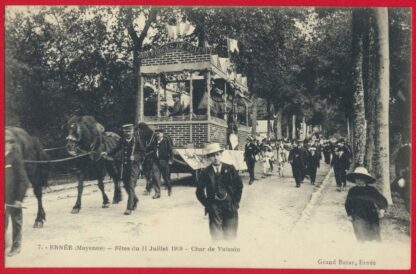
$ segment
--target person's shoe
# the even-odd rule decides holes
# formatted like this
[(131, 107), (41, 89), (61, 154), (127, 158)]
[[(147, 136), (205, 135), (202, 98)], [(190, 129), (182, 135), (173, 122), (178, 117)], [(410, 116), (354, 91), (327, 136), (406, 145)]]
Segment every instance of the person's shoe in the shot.
[(337, 191), (340, 192), (341, 192), (341, 187), (337, 187)]
[(160, 194), (155, 194), (152, 198), (152, 199), (156, 199), (160, 198)]
[(10, 257), (14, 256), (20, 253), (21, 249), (20, 247), (12, 247), (10, 251), (10, 252), (7, 253), (7, 256)]
[(251, 180), (247, 183), (250, 185), (252, 185), (254, 180)]
[(124, 215), (131, 215), (132, 214), (132, 210), (128, 209), (124, 212)]
[(300, 184), (296, 184), (296, 187), (299, 188), (300, 186)]
[(147, 196), (150, 195), (150, 191), (145, 190), (143, 193), (143, 195)]
[(172, 194), (172, 187), (169, 187), (168, 190), (168, 196), (170, 197)]

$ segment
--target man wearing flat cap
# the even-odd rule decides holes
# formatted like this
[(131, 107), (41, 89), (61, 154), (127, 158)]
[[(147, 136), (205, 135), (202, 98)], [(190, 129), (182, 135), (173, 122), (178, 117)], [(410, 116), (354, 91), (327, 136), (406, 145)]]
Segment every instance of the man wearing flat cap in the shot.
[[(139, 173), (140, 169), (140, 157), (144, 157), (144, 147), (140, 139), (134, 136), (134, 124), (126, 124), (122, 126), (123, 135), (120, 139), (116, 146), (111, 150), (108, 153), (108, 156), (113, 157), (118, 154), (120, 162), (121, 161), (119, 169), (120, 174), (120, 178), (123, 182), (126, 191), (128, 195), (127, 208), (124, 214), (129, 216), (137, 207), (139, 200), (135, 193), (135, 188)], [(104, 157), (107, 155), (104, 151), (103, 155)]]
[(172, 193), (172, 186), (170, 176), (170, 170), (169, 165), (173, 164), (173, 150), (171, 140), (164, 136), (164, 129), (156, 129), (155, 131), (157, 136), (150, 145), (149, 148), (151, 154), (158, 167), (155, 171), (156, 180), (153, 180), (155, 193), (152, 199), (157, 199), (161, 197), (160, 190), (160, 185), (161, 177), (163, 177), (167, 187), (169, 197)]
[(211, 164), (201, 172), (197, 185), (196, 196), (205, 209), (205, 213), (209, 215), (209, 226), (210, 234), (213, 240), (231, 240), (236, 238), (238, 225), (238, 210), (241, 198), (243, 186), (242, 181), (236, 170), (233, 166), (221, 162), (221, 159), (223, 150), (218, 143), (209, 143), (204, 146), (205, 154)]
[(349, 191), (346, 199), (345, 206), (346, 211), (352, 222), (355, 235), (358, 241), (362, 242), (369, 241), (381, 241), (380, 232), (380, 225), (379, 220), (384, 217), (385, 211), (388, 205), (386, 198), (375, 188), (369, 185), (375, 183), (376, 179), (370, 175), (365, 167), (357, 167), (354, 172), (347, 174), (347, 180), (356, 184), (356, 186), (352, 187)]

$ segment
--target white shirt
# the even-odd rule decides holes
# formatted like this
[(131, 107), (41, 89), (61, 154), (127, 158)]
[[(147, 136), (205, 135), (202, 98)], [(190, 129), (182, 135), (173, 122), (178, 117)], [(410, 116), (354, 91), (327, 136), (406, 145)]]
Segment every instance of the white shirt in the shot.
[(212, 165), (214, 170), (215, 174), (220, 174), (221, 170), (222, 164), (221, 164), (217, 166)]

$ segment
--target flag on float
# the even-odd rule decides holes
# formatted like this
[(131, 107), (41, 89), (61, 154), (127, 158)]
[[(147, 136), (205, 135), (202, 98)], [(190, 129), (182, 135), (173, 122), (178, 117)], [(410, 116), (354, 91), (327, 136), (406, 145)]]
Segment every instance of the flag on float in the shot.
[(228, 51), (231, 52), (235, 52), (235, 51), (239, 53), (238, 42), (237, 40), (233, 39), (227, 38), (227, 43)]
[(176, 39), (178, 34), (177, 31), (177, 26), (174, 26), (166, 24), (166, 28), (168, 33), (168, 36), (173, 39)]
[(181, 22), (180, 25), (179, 30), (180, 28), (180, 35), (182, 36), (186, 36), (192, 34), (195, 29), (196, 28), (189, 23), (190, 22)]

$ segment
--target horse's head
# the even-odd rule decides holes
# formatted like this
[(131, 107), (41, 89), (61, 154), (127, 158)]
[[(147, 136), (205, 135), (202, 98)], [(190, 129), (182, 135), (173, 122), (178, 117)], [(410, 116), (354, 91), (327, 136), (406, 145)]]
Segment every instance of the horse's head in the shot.
[(103, 126), (96, 121), (93, 117), (89, 116), (74, 116), (69, 119), (65, 126), (68, 133), (66, 138), (67, 142), (66, 147), (69, 154), (74, 155), (81, 151), (91, 151), (95, 144), (95, 140), (97, 140), (97, 136), (101, 134), (104, 130)]
[(154, 137), (154, 132), (146, 123), (142, 122), (141, 122), (135, 126), (135, 135), (139, 137), (144, 145), (147, 146), (151, 141)]

